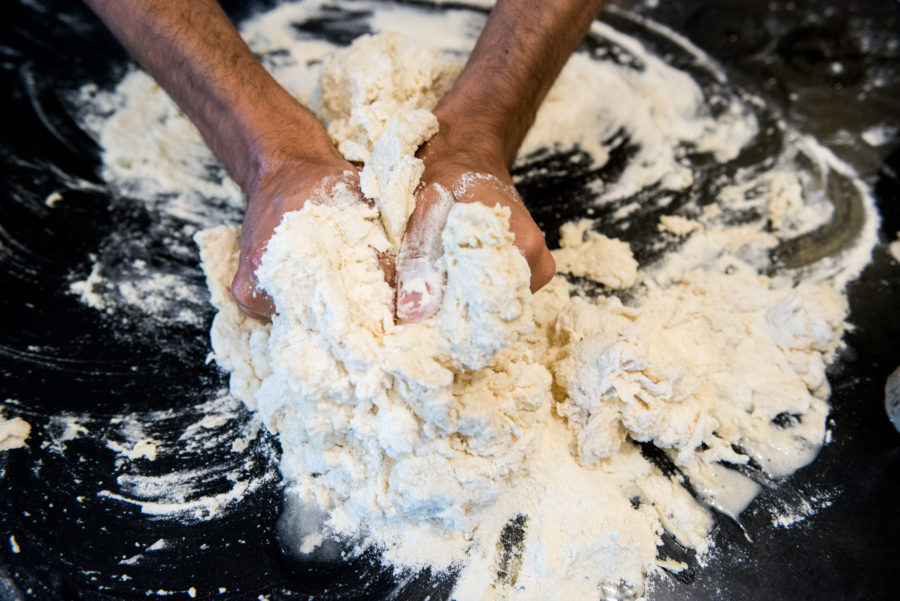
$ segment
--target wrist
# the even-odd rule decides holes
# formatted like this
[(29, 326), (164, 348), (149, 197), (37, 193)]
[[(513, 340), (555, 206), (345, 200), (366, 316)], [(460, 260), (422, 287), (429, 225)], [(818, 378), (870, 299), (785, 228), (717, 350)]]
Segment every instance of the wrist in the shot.
[(336, 164), (344, 161), (332, 143), (326, 130), (313, 114), (283, 90), (279, 88), (286, 98), (270, 97), (265, 102), (249, 107), (241, 119), (240, 129), (243, 140), (243, 156), (237, 159), (235, 179), (249, 200), (264, 178), (287, 165), (323, 164), (332, 162)]
[(443, 103), (434, 112), (438, 119), (439, 132), (421, 148), (418, 156), (425, 162), (425, 177), (443, 165), (457, 169), (461, 167), (468, 171), (489, 173), (506, 179), (509, 165), (503, 134), (473, 112), (460, 105)]

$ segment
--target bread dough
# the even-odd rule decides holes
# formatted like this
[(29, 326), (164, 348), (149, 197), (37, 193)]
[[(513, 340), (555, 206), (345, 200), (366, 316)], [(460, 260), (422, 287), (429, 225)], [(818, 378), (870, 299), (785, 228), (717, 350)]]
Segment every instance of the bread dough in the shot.
[(430, 111), (449, 88), (461, 69), (460, 63), (436, 50), (415, 44), (405, 36), (393, 32), (376, 37), (361, 37), (348, 51), (332, 54), (326, 61), (322, 77), (320, 115), (329, 122), (328, 131), (346, 159), (364, 164), (360, 179), (363, 193), (375, 202), (389, 240), (397, 248), (415, 204), (414, 191), (424, 168), (422, 162), (414, 156), (417, 148), (438, 131), (437, 119)]
[[(307, 203), (301, 211), (287, 214), (271, 239), (257, 274), (261, 285), (273, 297), (277, 313), (268, 327), (241, 317), (227, 292), (237, 259), (237, 229), (225, 227), (199, 233), (198, 240), (217, 315), (211, 332), (217, 361), (232, 372), (232, 391), (260, 413), (267, 427), (280, 435), (284, 452), (282, 471), (297, 493), (333, 511), (332, 527), (346, 534), (355, 534), (362, 524), (400, 524), (431, 519), (457, 531), (468, 525), (470, 509), (494, 500), (536, 442), (535, 423), (549, 416), (551, 375), (530, 353), (509, 348), (533, 329), (529, 268), (508, 230), (509, 209), (473, 204), (454, 205), (443, 233), (442, 271), (446, 273), (445, 299), (437, 316), (423, 323), (397, 324), (394, 319), (393, 292), (378, 267), (378, 255), (392, 247), (393, 207), (406, 205), (422, 170), (403, 168), (389, 173), (395, 185), (380, 187), (379, 202), (372, 206), (352, 200), (352, 193)], [(418, 127), (423, 106), (433, 100), (432, 78), (421, 79), (408, 71), (397, 36), (364, 38), (331, 60), (322, 79), (323, 99), (352, 98), (351, 105), (328, 99), (331, 132), (368, 157), (364, 174), (384, 147), (399, 155), (398, 164), (407, 166), (423, 136), (407, 138), (402, 126)], [(392, 93), (377, 96), (349, 91), (386, 88)], [(344, 69), (355, 77), (347, 84)]]
[[(454, 205), (442, 236), (445, 292), (439, 313), (420, 324), (395, 323), (392, 292), (378, 267), (378, 254), (397, 246), (421, 169), (412, 154), (435, 128), (427, 110), (451, 71), (403, 58), (408, 53), (446, 64), (437, 53), (422, 53), (392, 35), (364, 38), (326, 62), (320, 92), (330, 131), (347, 157), (364, 162), (364, 191), (375, 203), (359, 203), (340, 190), (285, 216), (271, 239), (258, 272), (260, 284), (273, 298), (277, 312), (269, 326), (240, 315), (228, 291), (238, 256), (238, 228), (220, 227), (197, 234), (212, 301), (218, 311), (210, 333), (217, 362), (231, 373), (231, 389), (281, 439), (287, 493), (324, 514), (326, 533), (358, 541), (357, 551), (374, 545), (399, 570), (427, 567), (460, 570), (454, 599), (589, 599), (601, 585), (640, 590), (646, 574), (682, 565), (655, 557), (664, 530), (703, 559), (713, 521), (707, 508), (641, 456), (633, 441), (649, 441), (662, 449), (715, 500), (718, 462), (742, 463), (753, 457), (776, 477), (812, 460), (823, 438), (828, 387), (823, 370), (840, 345), (847, 303), (831, 283), (794, 285), (788, 278), (763, 278), (749, 261), (775, 244), (760, 224), (695, 232), (676, 256), (642, 272), (626, 244), (593, 231), (589, 220), (565, 226), (561, 250), (553, 252), (562, 271), (636, 292), (630, 307), (613, 298), (585, 299), (560, 275), (533, 298), (528, 288), (529, 271), (508, 230), (508, 210), (476, 204)], [(528, 527), (515, 574), (498, 579), (498, 540), (505, 525), (521, 516)], [(306, 533), (304, 550), (323, 539)]]

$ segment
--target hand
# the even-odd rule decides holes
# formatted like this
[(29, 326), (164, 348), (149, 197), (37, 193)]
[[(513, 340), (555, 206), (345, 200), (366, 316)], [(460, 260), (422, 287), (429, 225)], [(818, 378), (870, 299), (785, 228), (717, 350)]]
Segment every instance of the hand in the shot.
[(515, 243), (526, 259), (531, 269), (531, 290), (536, 291), (551, 280), (555, 271), (555, 262), (546, 245), (543, 235), (515, 190), (512, 180), (501, 153), (469, 144), (453, 143), (453, 127), (442, 124), (442, 130), (422, 148), (419, 155), (425, 163), (425, 170), (417, 197), (415, 210), (411, 216), (397, 259), (397, 316), (405, 321), (420, 321), (431, 316), (439, 309), (442, 299), (442, 278), (434, 264), (443, 252), (441, 233), (453, 204), (457, 202), (480, 202), (489, 206), (499, 204), (510, 209), (510, 229), (515, 237)]
[[(498, 203), (511, 209), (510, 228), (531, 269), (531, 290), (536, 291), (551, 279), (555, 270), (555, 262), (546, 245), (542, 234), (514, 190), (509, 169), (547, 91), (601, 8), (604, 0), (497, 0), (462, 72), (435, 109), (440, 128), (439, 133), (421, 149), (419, 155), (425, 162), (422, 187), (397, 258), (397, 314), (402, 320), (419, 321), (435, 314), (442, 301), (441, 278), (434, 265), (442, 250), (441, 232), (453, 203), (478, 201), (491, 206)], [(462, 176), (473, 173), (487, 176), (476, 178)]]
[(313, 158), (285, 158), (267, 161), (257, 184), (252, 185), (247, 195), (247, 206), (240, 237), (240, 255), (238, 269), (232, 283), (232, 293), (240, 310), (247, 315), (268, 322), (275, 310), (270, 296), (257, 287), (256, 270), (259, 266), (268, 241), (285, 213), (301, 209), (306, 202), (323, 202), (334, 196), (335, 191), (342, 189), (358, 196), (358, 201), (363, 202), (364, 198), (359, 188), (359, 175), (357, 169), (342, 157), (331, 147)]

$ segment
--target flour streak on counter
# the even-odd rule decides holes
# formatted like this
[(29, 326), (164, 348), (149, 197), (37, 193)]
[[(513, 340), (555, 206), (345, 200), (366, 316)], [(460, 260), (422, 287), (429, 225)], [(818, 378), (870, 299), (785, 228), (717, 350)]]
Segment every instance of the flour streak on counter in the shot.
[[(240, 403), (227, 393), (211, 400), (176, 409), (105, 414), (96, 412), (54, 414), (41, 427), (44, 448), (69, 460), (77, 460), (86, 445), (94, 449), (102, 447), (113, 454), (114, 486), (99, 490), (98, 497), (135, 506), (145, 515), (191, 522), (215, 519), (234, 508), (239, 501), (272, 482), (278, 475), (267, 467), (277, 454), (269, 441), (260, 437), (260, 421), (247, 416)], [(249, 446), (255, 443), (255, 453), (245, 453)], [(83, 504), (92, 502), (80, 495), (77, 500)]]
[[(192, 407), (188, 410), (175, 410), (115, 416), (110, 421), (113, 427), (106, 437), (106, 446), (117, 453), (117, 489), (99, 491), (99, 496), (134, 505), (144, 514), (190, 522), (216, 519), (246, 497), (278, 476), (257, 464), (275, 450), (263, 448), (261, 455), (246, 455), (243, 451), (251, 441), (258, 438), (259, 424), (257, 420), (243, 421), (244, 413), (231, 396), (224, 395), (216, 399)], [(192, 465), (189, 469), (159, 471), (147, 463), (173, 458), (177, 464)], [(203, 456), (223, 453), (232, 453), (230, 460), (202, 461)], [(197, 419), (185, 427), (180, 425), (173, 429), (168, 425), (183, 424), (189, 411)], [(214, 489), (222, 492), (211, 493)]]

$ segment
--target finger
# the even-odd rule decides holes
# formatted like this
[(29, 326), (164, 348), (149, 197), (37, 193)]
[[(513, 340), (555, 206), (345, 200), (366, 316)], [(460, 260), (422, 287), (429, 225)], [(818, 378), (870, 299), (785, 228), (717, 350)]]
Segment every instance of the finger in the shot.
[(530, 288), (532, 292), (536, 292), (550, 281), (555, 273), (555, 260), (549, 250), (543, 233), (535, 222), (512, 184), (504, 181), (490, 174), (468, 174), (461, 178), (453, 190), (458, 202), (480, 202), (489, 206), (499, 204), (510, 209), (510, 218), (509, 227), (514, 236), (514, 243), (526, 260), (531, 271)]
[[(529, 246), (529, 250), (523, 250), (523, 253), (529, 265), (531, 272), (530, 288), (532, 293), (536, 292), (548, 283), (555, 276), (556, 268), (555, 260), (547, 247), (543, 235), (541, 234), (539, 243), (534, 243)], [(516, 233), (517, 241), (520, 235)]]
[(254, 273), (247, 265), (247, 261), (241, 260), (236, 274), (232, 282), (231, 291), (239, 310), (247, 316), (266, 322), (270, 321), (274, 311), (274, 304), (270, 296), (258, 286)]
[(440, 307), (443, 296), (443, 273), (438, 267), (437, 263), (443, 252), (441, 235), (454, 201), (452, 193), (440, 184), (432, 184), (424, 189), (417, 198), (416, 206), (410, 218), (396, 262), (397, 278), (397, 315), (401, 320), (415, 322), (421, 321), (435, 314)]

